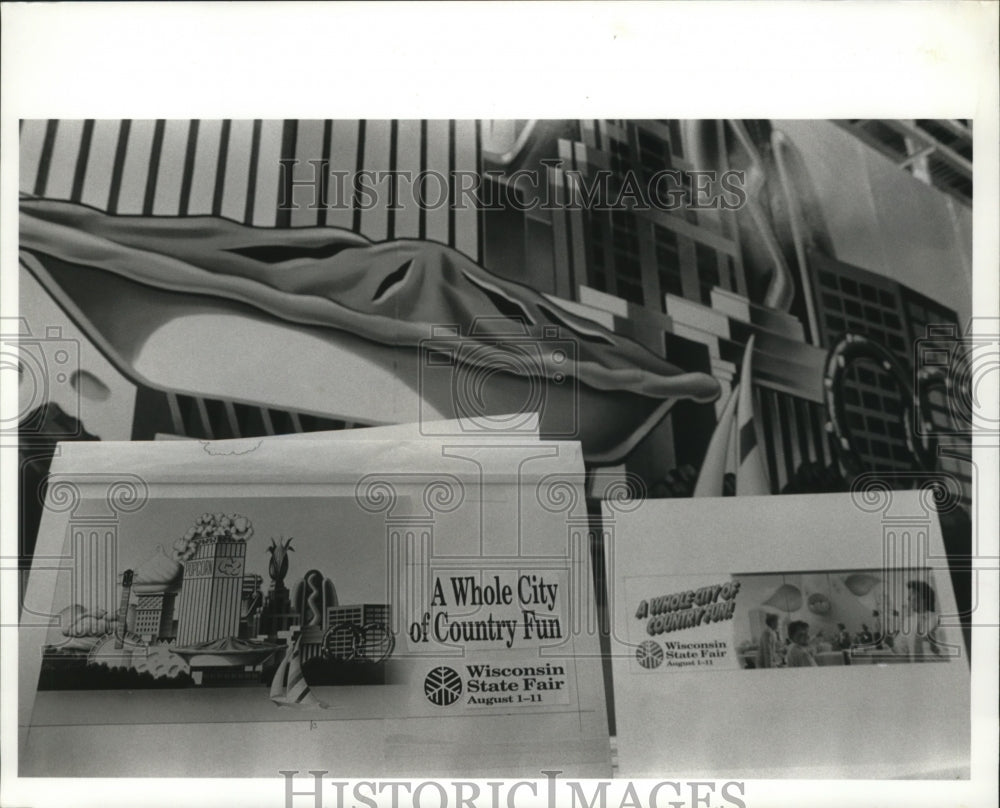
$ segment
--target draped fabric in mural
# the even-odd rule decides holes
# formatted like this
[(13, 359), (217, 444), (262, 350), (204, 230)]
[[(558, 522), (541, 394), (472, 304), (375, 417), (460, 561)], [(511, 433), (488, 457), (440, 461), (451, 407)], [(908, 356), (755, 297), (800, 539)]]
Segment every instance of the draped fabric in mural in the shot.
[[(861, 472), (949, 474), (970, 506), (969, 446), (956, 425), (951, 382), (922, 366), (915, 352), (933, 325), (958, 340), (971, 308), (971, 208), (959, 185), (944, 186), (925, 161), (944, 154), (956, 170), (971, 166), (971, 137), (936, 151), (921, 140), (968, 128), (968, 122), (885, 122), (915, 149), (896, 165), (863, 122), (611, 120), (512, 121), (202, 120), (54, 120), (21, 122), (21, 312), (42, 368), (66, 345), (74, 367), (39, 386), (22, 372), (22, 433), (36, 448), (23, 467), (45, 466), (46, 447), (57, 438), (148, 439), (165, 436), (225, 438), (480, 414), (489, 419), (517, 411), (539, 411), (543, 436), (582, 440), (590, 466), (624, 476), (652, 497), (845, 490)], [(758, 446), (754, 486), (738, 486), (742, 447)]]

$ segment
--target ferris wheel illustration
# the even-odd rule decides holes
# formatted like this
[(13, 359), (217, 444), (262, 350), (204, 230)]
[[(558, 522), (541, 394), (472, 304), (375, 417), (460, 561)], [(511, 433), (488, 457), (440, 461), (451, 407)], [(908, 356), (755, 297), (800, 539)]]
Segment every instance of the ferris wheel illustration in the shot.
[(349, 661), (369, 663), (379, 663), (388, 658), (394, 649), (395, 639), (388, 626), (380, 622), (371, 622), (361, 625), (344, 621), (331, 626), (324, 634), (321, 642), (322, 654), (327, 659), (341, 661)]

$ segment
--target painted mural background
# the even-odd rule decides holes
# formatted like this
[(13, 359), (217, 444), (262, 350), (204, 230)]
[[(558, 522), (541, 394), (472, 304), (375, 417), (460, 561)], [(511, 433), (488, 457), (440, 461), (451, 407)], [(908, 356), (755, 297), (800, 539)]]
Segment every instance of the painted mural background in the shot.
[[(21, 122), (20, 187), (24, 209), (59, 201), (100, 211), (139, 229), (182, 218), (174, 237), (196, 253), (198, 238), (227, 221), (294, 253), (248, 258), (277, 271), (327, 261), (313, 228), (338, 228), (393, 251), (416, 241), (446, 256), (420, 290), (430, 301), (456, 294), (447, 269), (467, 265), (481, 282), (472, 304), (446, 310), (444, 339), (469, 340), (478, 316), (515, 321), (528, 309), (528, 331), (487, 333), (493, 344), (520, 343), (528, 353), (568, 336), (577, 381), (584, 376), (581, 346), (602, 341), (612, 346), (606, 366), (620, 372), (644, 362), (715, 381), (716, 392), (678, 395), (669, 410), (632, 408), (627, 372), (600, 407), (582, 403), (589, 381), (561, 398), (546, 387), (538, 401), (500, 385), (493, 413), (523, 401), (540, 411), (552, 437), (571, 437), (625, 419), (631, 426), (611, 451), (591, 454), (591, 467), (623, 475), (652, 497), (692, 496), (742, 375), (747, 377), (736, 423), (749, 429), (759, 449), (759, 474), (750, 488), (739, 483), (739, 458), (716, 459), (721, 494), (844, 491), (861, 472), (883, 472), (891, 487), (913, 486), (912, 474), (945, 473), (958, 482), (962, 505), (947, 516), (946, 540), (955, 557), (969, 554), (970, 463), (954, 382), (921, 360), (921, 344), (958, 344), (971, 314), (971, 122), (967, 121), (337, 120), (33, 120)], [(267, 331), (252, 312), (212, 305), (182, 285), (137, 298), (114, 277), (74, 286), (72, 273), (32, 251), (22, 257), (20, 316), (38, 346), (40, 375), (22, 372), (22, 554), (30, 555), (37, 518), (37, 494), (55, 439), (221, 438), (320, 430), (457, 414), (423, 391), (423, 365), (408, 377), (404, 362), (373, 358), (349, 337), (325, 354), (316, 333), (300, 323)], [(698, 171), (742, 171), (744, 195), (733, 209), (691, 204)], [(647, 188), (663, 172), (677, 172), (686, 195), (677, 207), (642, 204), (627, 192), (631, 180)], [(416, 185), (378, 179), (406, 173), (424, 178)], [(51, 373), (58, 355), (69, 356), (68, 372)], [(411, 318), (436, 338), (433, 317)], [(592, 192), (599, 179), (613, 202)]]

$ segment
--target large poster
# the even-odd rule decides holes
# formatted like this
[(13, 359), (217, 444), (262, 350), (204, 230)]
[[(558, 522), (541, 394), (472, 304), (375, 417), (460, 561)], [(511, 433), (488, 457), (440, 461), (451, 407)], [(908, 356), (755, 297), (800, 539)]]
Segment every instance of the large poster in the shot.
[(583, 502), (580, 448), (569, 443), (452, 443), (447, 457), (436, 440), (338, 440), (328, 437), (294, 440), (72, 444), (56, 461), (40, 534), (39, 555), (27, 590), (20, 631), (19, 771), (23, 777), (270, 777), (279, 771), (332, 765), (342, 777), (535, 776), (540, 754), (567, 776), (609, 776), (611, 765), (594, 585), (585, 535), (560, 507), (519, 509), (521, 500), (566, 497)]

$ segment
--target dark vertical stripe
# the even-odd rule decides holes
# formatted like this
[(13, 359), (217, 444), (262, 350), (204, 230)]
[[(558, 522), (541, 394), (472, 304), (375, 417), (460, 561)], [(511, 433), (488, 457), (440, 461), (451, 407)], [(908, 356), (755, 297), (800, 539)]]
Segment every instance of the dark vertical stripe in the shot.
[(324, 169), (320, 177), (321, 207), (318, 212), (317, 225), (322, 226), (327, 226), (327, 208), (329, 201), (330, 164), (332, 145), (332, 120), (326, 119), (324, 123), (323, 143), (321, 155), (324, 161)]
[(187, 644), (192, 633), (193, 613), (193, 604), (195, 585), (193, 580), (189, 586), (183, 586), (181, 593), (181, 600), (178, 618), (179, 623), (178, 628), (178, 645), (182, 647)]
[(448, 125), (448, 192), (449, 196), (448, 203), (448, 233), (447, 242), (451, 247), (455, 247), (456, 221), (455, 209), (456, 197), (455, 178), (456, 162), (456, 127), (454, 119), (450, 119)]
[[(282, 201), (287, 201), (290, 205), (293, 198), (293, 181), (294, 173), (289, 165), (288, 170), (283, 170), (280, 175), (278, 205), (276, 227), (287, 228), (291, 226), (291, 210), (289, 206), (282, 206)], [(283, 126), (280, 160), (285, 161), (294, 160), (296, 155), (296, 146), (298, 125), (297, 120), (285, 120)]]
[(211, 582), (202, 574), (197, 580), (195, 611), (197, 618), (194, 641), (197, 642), (203, 641), (209, 637), (209, 625), (211, 620), (209, 595), (211, 590)]
[(207, 439), (212, 440), (216, 438), (212, 423), (207, 410), (205, 399), (198, 397), (194, 397), (195, 409), (196, 416), (200, 424), (202, 433)]
[(398, 204), (398, 184), (395, 177), (395, 173), (397, 169), (398, 120), (394, 119), (390, 121), (389, 158), (389, 178), (386, 235), (386, 239), (391, 240), (395, 238), (396, 208)]
[(213, 579), (213, 623), (212, 637), (221, 637), (225, 636), (225, 629), (228, 616), (227, 587), (225, 579)]
[(228, 154), (230, 132), (232, 123), (230, 119), (225, 119), (222, 123), (220, 138), (220, 146), (216, 171), (216, 177), (212, 209), (212, 216), (221, 216), (225, 181), (225, 177)]
[[(416, 182), (419, 183), (421, 177), (423, 177), (427, 169), (427, 140), (428, 132), (427, 119), (420, 120), (420, 143), (419, 166), (419, 174)], [(421, 240), (426, 239), (426, 209), (423, 205), (419, 205), (418, 226), (418, 235)], [(418, 187), (415, 183), (415, 188)]]
[(768, 413), (768, 417), (771, 419), (772, 437), (774, 444), (774, 453), (776, 464), (773, 470), (773, 475), (777, 481), (777, 487), (772, 487), (772, 492), (780, 494), (783, 484), (782, 480), (785, 476), (783, 472), (784, 450), (784, 436), (782, 430), (781, 414), (777, 398), (772, 391), (761, 387), (760, 392), (762, 400), (766, 403), (764, 412)]
[(355, 175), (355, 180), (356, 186), (354, 190), (353, 203), (353, 215), (352, 230), (357, 233), (361, 232), (360, 188), (357, 177), (364, 168), (364, 151), (366, 132), (366, 120), (360, 119), (358, 129), (358, 142), (356, 158)]
[(630, 163), (629, 168), (631, 168), (640, 161), (640, 153), (638, 137), (638, 128), (634, 123), (622, 121), (622, 124), (625, 130), (627, 144), (629, 151)]
[(71, 193), (71, 201), (78, 203), (81, 199), (93, 134), (94, 124), (94, 119), (88, 119), (84, 121), (80, 145)]
[(773, 397), (778, 415), (778, 425), (782, 432), (782, 451), (786, 473), (786, 479), (790, 481), (795, 477), (794, 459), (791, 443), (794, 438), (790, 433), (788, 429), (791, 419), (787, 411), (789, 402), (784, 395), (773, 391), (769, 394)]
[(284, 665), (282, 672), (281, 687), (282, 695), (286, 695), (288, 684), (290, 669), (290, 661), (292, 653), (292, 649), (290, 644), (286, 652), (286, 657), (285, 661), (289, 663), (289, 664)]
[(204, 615), (203, 619), (199, 621), (198, 641), (203, 641), (216, 635), (212, 630), (215, 626), (215, 616), (212, 612), (212, 590), (215, 582), (208, 576), (204, 576), (199, 579), (198, 593), (200, 596), (198, 613)]
[(256, 192), (256, 187), (262, 123), (261, 119), (255, 119), (253, 125), (250, 158), (247, 187), (247, 197), (244, 215), (244, 224), (253, 225), (254, 207)]
[[(567, 210), (574, 201), (569, 188), (569, 184), (565, 172), (561, 172), (563, 194), (560, 204), (563, 207), (566, 257), (566, 264), (568, 272), (569, 288), (569, 295), (571, 299), (576, 296), (577, 285), (576, 280), (576, 269), (574, 257), (573, 238), (574, 220)], [(571, 150), (571, 163), (574, 169), (577, 169), (575, 150)], [(553, 272), (557, 272), (555, 257), (553, 255)], [(546, 173), (551, 169), (545, 168)]]
[(794, 398), (792, 400), (795, 411), (795, 416), (797, 436), (803, 464), (812, 461), (809, 436), (806, 423), (808, 418), (808, 404), (805, 400)]
[(617, 273), (615, 269), (617, 258), (614, 247), (611, 212), (600, 212), (598, 216), (598, 224), (604, 260), (604, 266), (602, 270), (604, 283), (606, 288), (602, 291), (618, 296), (617, 283)]
[(198, 634), (197, 641), (203, 641), (212, 636), (211, 632), (212, 620), (213, 616), (211, 610), (211, 596), (213, 587), (213, 583), (210, 577), (203, 574), (198, 579), (199, 586), (198, 589), (198, 613), (201, 619), (198, 622)]
[(823, 426), (825, 409), (823, 405), (811, 403), (807, 403), (809, 425), (812, 432), (817, 454), (818, 461), (826, 467), (828, 454), (826, 433)]
[(44, 196), (47, 184), (50, 165), (58, 127), (58, 120), (52, 119), (47, 122), (39, 163), (34, 192), (36, 196)]
[(165, 119), (156, 119), (150, 155), (148, 172), (143, 207), (143, 216), (152, 216), (161, 154), (165, 128)]
[[(482, 153), (482, 119), (476, 119), (475, 124), (475, 167), (481, 183), (483, 174)], [(485, 218), (481, 206), (477, 211), (477, 247), (476, 260), (481, 266), (484, 262), (484, 241), (485, 233), (484, 222)]]
[(752, 450), (757, 447), (756, 429), (752, 418), (744, 424), (737, 432), (738, 440), (737, 453), (738, 451), (738, 464), (742, 465)]
[(753, 390), (755, 400), (755, 410), (763, 428), (765, 449), (770, 487), (773, 492), (780, 493), (778, 485), (777, 464), (775, 453), (775, 442), (772, 427), (771, 402), (767, 399), (766, 391), (758, 387)]
[(183, 216), (187, 215), (195, 162), (199, 125), (199, 120), (191, 120), (182, 178), (179, 209), (179, 215)]
[(122, 120), (113, 166), (110, 191), (107, 211), (112, 214), (117, 212), (118, 203), (131, 126), (131, 119)]
[(185, 434), (184, 423), (176, 393), (168, 392), (164, 395), (166, 395), (168, 406), (173, 424), (173, 434), (180, 436)]

